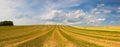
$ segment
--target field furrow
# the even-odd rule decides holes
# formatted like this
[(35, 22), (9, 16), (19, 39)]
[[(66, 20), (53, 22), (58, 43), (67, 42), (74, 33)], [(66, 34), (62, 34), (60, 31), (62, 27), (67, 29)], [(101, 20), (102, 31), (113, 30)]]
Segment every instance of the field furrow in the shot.
[[(64, 30), (66, 30), (66, 28), (69, 30), (69, 29), (74, 30), (76, 31), (71, 31), (74, 33), (83, 35), (87, 36), (92, 37), (103, 39), (111, 40), (116, 41), (120, 41), (120, 38), (119, 34), (109, 33), (105, 33), (101, 32), (103, 33), (99, 32), (99, 34), (96, 30), (96, 32), (83, 30), (78, 29), (80, 30), (77, 29), (69, 28), (66, 27)], [(81, 34), (81, 32), (82, 32), (82, 33)], [(109, 37), (110, 36), (112, 37)]]
[(43, 35), (42, 33), (38, 33), (35, 38), (35, 36), (32, 37), (34, 38), (30, 40), (19, 45), (17, 46), (20, 47), (27, 47), (25, 46), (32, 47), (43, 47), (43, 43), (47, 37), (51, 34), (52, 34), (53, 31), (55, 27), (49, 29), (43, 30)]
[(72, 34), (69, 30), (65, 30), (61, 29), (60, 32), (61, 30), (62, 35), (64, 35), (67, 39), (71, 41), (77, 45), (77, 47), (91, 47), (89, 46), (94, 47), (102, 47), (102, 46), (95, 44), (89, 41), (86, 41), (89, 39), (84, 39), (83, 35), (82, 37), (78, 36), (76, 36), (73, 32)]
[[(77, 26), (58, 25), (34, 25), (32, 26), (1, 26), (0, 29), (0, 47), (120, 47), (120, 31), (119, 29), (120, 27), (111, 26), (109, 27), (101, 27), (97, 26), (99, 27), (95, 26), (97, 27), (90, 26), (92, 27), (88, 26), (89, 27), (85, 26), (81, 27), (83, 26), (78, 27), (80, 26), (75, 27)], [(113, 31), (112, 29), (113, 27)], [(104, 29), (105, 28), (107, 29)]]
[(60, 26), (57, 28), (56, 29), (55, 39), (57, 40), (58, 46), (56, 47), (76, 47), (76, 45), (64, 37), (60, 32)]
[[(65, 33), (71, 34), (77, 38), (75, 39), (80, 39), (93, 43), (98, 44), (105, 47), (119, 47), (120, 46), (120, 42), (118, 41), (113, 41), (100, 38), (99, 39), (99, 35), (98, 37), (94, 37), (90, 35), (84, 34), (83, 33), (85, 32), (81, 31), (81, 33), (75, 33), (78, 31), (67, 30), (67, 28), (63, 29), (66, 31), (69, 31)], [(94, 34), (93, 33), (93, 35), (94, 35)], [(109, 37), (110, 37), (110, 36), (109, 35)], [(117, 38), (116, 37), (116, 39), (117, 39)]]

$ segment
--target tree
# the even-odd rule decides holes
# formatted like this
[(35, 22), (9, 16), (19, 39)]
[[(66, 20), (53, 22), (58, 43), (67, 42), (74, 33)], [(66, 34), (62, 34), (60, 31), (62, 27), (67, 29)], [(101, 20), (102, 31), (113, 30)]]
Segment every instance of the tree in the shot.
[(13, 26), (14, 25), (12, 21), (1, 21), (0, 24), (0, 26)]

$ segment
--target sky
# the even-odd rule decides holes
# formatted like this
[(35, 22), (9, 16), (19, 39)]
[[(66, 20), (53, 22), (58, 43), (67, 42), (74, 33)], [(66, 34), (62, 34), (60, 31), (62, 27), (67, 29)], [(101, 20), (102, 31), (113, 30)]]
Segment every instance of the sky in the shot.
[(8, 20), (13, 21), (15, 25), (28, 25), (45, 24), (56, 24), (69, 25), (86, 26), (119, 26), (120, 24), (120, 0), (0, 0), (0, 21), (3, 21)]

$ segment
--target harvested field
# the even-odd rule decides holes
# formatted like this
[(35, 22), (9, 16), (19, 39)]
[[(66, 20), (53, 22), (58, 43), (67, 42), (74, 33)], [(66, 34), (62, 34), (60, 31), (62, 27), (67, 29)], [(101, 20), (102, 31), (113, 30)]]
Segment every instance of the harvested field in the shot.
[(115, 26), (100, 27), (98, 26), (99, 27), (95, 26), (97, 27), (90, 26), (92, 27), (88, 26), (90, 27), (86, 26), (72, 26), (56, 25), (38, 25), (36, 26), (1, 26), (0, 29), (0, 47), (120, 47), (120, 27), (118, 26), (119, 27)]

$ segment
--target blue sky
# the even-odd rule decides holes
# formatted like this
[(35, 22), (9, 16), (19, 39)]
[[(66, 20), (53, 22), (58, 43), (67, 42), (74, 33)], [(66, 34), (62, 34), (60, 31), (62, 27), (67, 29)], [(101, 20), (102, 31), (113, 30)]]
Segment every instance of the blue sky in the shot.
[(74, 25), (91, 26), (113, 26), (120, 25), (120, 0), (0, 0), (0, 21), (9, 20), (13, 21), (15, 25), (26, 25), (43, 24), (57, 24), (70, 25)]

